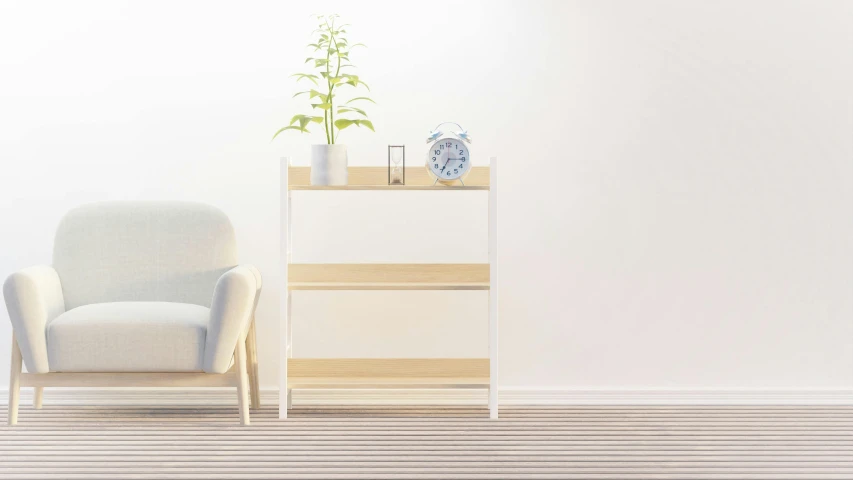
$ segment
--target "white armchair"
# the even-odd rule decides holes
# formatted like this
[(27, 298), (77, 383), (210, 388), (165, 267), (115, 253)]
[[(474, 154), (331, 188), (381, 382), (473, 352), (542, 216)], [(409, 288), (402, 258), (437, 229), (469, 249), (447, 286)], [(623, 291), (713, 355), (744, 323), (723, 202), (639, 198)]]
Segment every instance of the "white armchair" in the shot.
[[(249, 425), (249, 404), (259, 407), (259, 395), (254, 314), (262, 284), (258, 270), (250, 265), (238, 265), (234, 231), (227, 217), (219, 210), (202, 204), (166, 202), (113, 202), (88, 205), (72, 210), (62, 219), (54, 241), (53, 265), (26, 268), (9, 276), (2, 288), (13, 330), (8, 423), (16, 424), (20, 386), (34, 386), (34, 406), (40, 409), (44, 386), (236, 386), (241, 423)], [(22, 373), (22, 360), (28, 373)]]

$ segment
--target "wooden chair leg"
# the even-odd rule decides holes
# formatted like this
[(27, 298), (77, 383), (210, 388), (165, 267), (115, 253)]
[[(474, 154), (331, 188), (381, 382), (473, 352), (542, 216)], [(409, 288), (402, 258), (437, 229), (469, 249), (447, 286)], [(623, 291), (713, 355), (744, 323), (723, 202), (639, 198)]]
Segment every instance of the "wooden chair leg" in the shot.
[(249, 336), (246, 340), (247, 371), (250, 408), (254, 409), (258, 408), (258, 400), (255, 391), (255, 380), (252, 364), (252, 348), (253, 346)]
[(20, 394), (20, 378), (22, 370), (22, 355), (16, 339), (13, 332), (12, 338), (10, 382), (9, 387), (8, 414), (8, 424), (13, 425), (17, 424)]
[(44, 387), (34, 387), (33, 396), (33, 405), (35, 409), (41, 409), (43, 404)]
[(260, 408), (260, 398), (259, 383), (258, 366), (257, 343), (254, 317), (251, 322), (246, 342), (249, 367), (249, 377), (251, 404), (251, 408), (256, 409)]
[(246, 341), (238, 341), (237, 347), (235, 353), (237, 381), (237, 390), (241, 425), (250, 425), (249, 406), (250, 402), (249, 397), (249, 391), (248, 378)]

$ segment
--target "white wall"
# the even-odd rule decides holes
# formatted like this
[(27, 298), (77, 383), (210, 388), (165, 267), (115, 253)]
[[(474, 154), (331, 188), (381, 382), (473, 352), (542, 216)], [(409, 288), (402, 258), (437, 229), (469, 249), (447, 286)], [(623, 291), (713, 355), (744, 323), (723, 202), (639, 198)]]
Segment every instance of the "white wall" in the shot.
[[(83, 202), (108, 199), (192, 199), (219, 205), (233, 218), (244, 261), (259, 265), (266, 282), (259, 313), (262, 384), (273, 387), (277, 378), (278, 158), (287, 155), (306, 166), (311, 145), (322, 137), (290, 135), (270, 144), (270, 135), (304, 106), (289, 75), (302, 67), (314, 12), (338, 12), (351, 24), (350, 37), (370, 46), (353, 56), (379, 105), (370, 109), (378, 132), (345, 131), (352, 165), (384, 165), (388, 143), (406, 143), (410, 164), (420, 164), (426, 133), (441, 120), (458, 120), (474, 134), (473, 157), (483, 165), (492, 154), (500, 157), (501, 385), (506, 388), (853, 389), (853, 2), (532, 2), (528, 1), (330, 2), (305, 7), (283, 2), (103, 2), (0, 2), (0, 180), (0, 277), (27, 265), (49, 262), (53, 229), (64, 211)], [(296, 261), (486, 261), (486, 197), (475, 192), (390, 194), (296, 192)], [(297, 356), (486, 356), (486, 296), (481, 293), (298, 293), (294, 305)], [(4, 310), (0, 317), (0, 359), (7, 360), (10, 330)], [(6, 382), (8, 369), (0, 365), (0, 382)]]

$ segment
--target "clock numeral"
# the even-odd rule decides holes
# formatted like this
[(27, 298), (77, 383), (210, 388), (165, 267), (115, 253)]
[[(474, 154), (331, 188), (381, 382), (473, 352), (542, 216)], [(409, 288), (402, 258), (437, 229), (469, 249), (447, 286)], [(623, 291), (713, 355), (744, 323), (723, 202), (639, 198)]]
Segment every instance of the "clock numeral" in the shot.
[(459, 173), (458, 169), (454, 169), (453, 172), (454, 174), (458, 174)]
[(452, 145), (452, 143), (448, 142), (447, 141), (446, 146), (449, 149)]
[(461, 162), (465, 162), (466, 160), (466, 158), (464, 157), (462, 157), (460, 158)]
[(443, 144), (441, 144), (440, 147), (440, 149), (444, 149), (445, 148)]
[(440, 155), (440, 150), (435, 150), (435, 155)]
[(434, 168), (439, 168), (439, 164), (437, 163), (435, 163), (434, 166)]
[(450, 176), (451, 174), (452, 173), (448, 170), (447, 172), (447, 176)]
[(460, 155), (464, 155), (465, 154), (464, 150), (460, 150), (459, 153)]

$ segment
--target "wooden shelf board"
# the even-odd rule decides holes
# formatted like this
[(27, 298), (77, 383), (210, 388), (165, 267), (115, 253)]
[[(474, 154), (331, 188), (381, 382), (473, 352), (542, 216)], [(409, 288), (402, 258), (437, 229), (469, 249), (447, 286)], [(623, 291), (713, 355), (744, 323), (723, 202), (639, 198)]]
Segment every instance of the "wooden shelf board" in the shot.
[(489, 264), (288, 264), (288, 290), (485, 290), (489, 290)]
[(288, 290), (464, 290), (489, 290), (489, 283), (440, 283), (436, 282), (428, 283), (403, 282), (397, 283), (390, 282), (374, 283), (361, 282), (357, 283), (334, 282), (292, 282), (288, 283)]
[(409, 388), (489, 388), (489, 377), (408, 377), (404, 378), (382, 377), (352, 377), (348, 378), (336, 377), (288, 377), (288, 388), (306, 388), (329, 389), (339, 388), (350, 389)]
[(335, 186), (321, 186), (301, 185), (299, 186), (291, 186), (289, 190), (327, 190), (350, 191), (377, 190), (419, 191), (430, 190), (455, 190), (468, 191), (489, 190), (489, 186), (470, 186), (454, 185), (450, 186), (414, 185), (357, 185)]
[(489, 377), (489, 358), (289, 358), (287, 362), (290, 377), (335, 377), (352, 378), (375, 377), (399, 378), (416, 377), (436, 377)]
[(348, 185), (342, 186), (311, 186), (310, 181), (310, 167), (296, 167), (290, 166), (288, 173), (288, 189), (293, 190), (398, 190), (489, 190), (490, 178), (489, 166), (472, 167), (471, 171), (463, 180), (465, 185), (463, 186), (457, 182), (453, 185), (447, 186), (439, 184), (434, 186), (435, 179), (427, 171), (425, 166), (411, 167), (406, 167), (405, 174), (406, 185), (388, 185), (388, 175), (387, 166), (377, 167), (348, 167)]
[(289, 358), (288, 363), (288, 384), (290, 388), (479, 388), (483, 388), (489, 385), (489, 358), (398, 358), (394, 359), (374, 358)]

